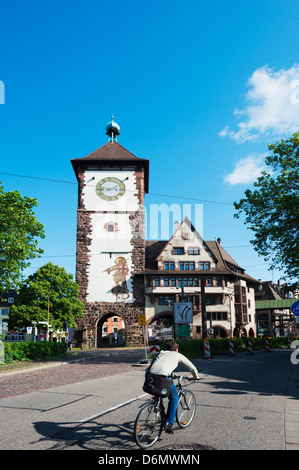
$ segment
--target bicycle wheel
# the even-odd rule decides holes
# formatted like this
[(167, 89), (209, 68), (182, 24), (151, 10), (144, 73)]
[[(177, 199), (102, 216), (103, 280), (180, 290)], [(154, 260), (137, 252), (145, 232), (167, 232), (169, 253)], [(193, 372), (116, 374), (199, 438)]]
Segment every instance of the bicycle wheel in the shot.
[(178, 424), (181, 428), (184, 428), (191, 424), (195, 414), (196, 408), (196, 402), (194, 394), (188, 390), (183, 390), (180, 395), (177, 409), (176, 414), (176, 420)]
[(134, 433), (135, 441), (140, 448), (146, 449), (154, 445), (160, 436), (162, 431), (162, 424), (161, 413), (159, 408), (156, 403), (146, 403), (141, 409), (138, 414), (135, 421), (134, 429)]

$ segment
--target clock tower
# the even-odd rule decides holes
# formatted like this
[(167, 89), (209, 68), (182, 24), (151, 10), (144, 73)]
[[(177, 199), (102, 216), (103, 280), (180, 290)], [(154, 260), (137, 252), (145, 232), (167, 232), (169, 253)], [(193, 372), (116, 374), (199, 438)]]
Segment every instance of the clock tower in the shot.
[(144, 194), (148, 192), (149, 161), (135, 156), (116, 141), (121, 130), (112, 117), (105, 129), (110, 141), (85, 157), (71, 160), (78, 182), (77, 238), (76, 259), (76, 280), (80, 287), (80, 297), (85, 305), (84, 317), (77, 319), (78, 333), (81, 331), (83, 343), (99, 347), (102, 339), (102, 325), (111, 316), (121, 318), (125, 326), (125, 345), (130, 346), (143, 345), (142, 330), (138, 323), (138, 314), (144, 313), (144, 282), (142, 272), (145, 266), (145, 233)]

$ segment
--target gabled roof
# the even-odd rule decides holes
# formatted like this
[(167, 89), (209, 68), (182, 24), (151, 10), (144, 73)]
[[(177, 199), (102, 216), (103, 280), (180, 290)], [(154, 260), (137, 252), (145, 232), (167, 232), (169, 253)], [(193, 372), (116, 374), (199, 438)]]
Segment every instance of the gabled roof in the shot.
[(148, 182), (149, 164), (149, 160), (137, 157), (122, 146), (118, 143), (114, 141), (115, 142), (108, 142), (91, 153), (84, 157), (80, 158), (72, 159), (71, 162), (74, 170), (77, 176), (78, 167), (83, 167), (88, 164), (92, 164), (104, 162), (108, 162), (121, 165), (128, 162), (138, 166), (139, 167), (144, 167), (145, 173), (145, 192), (148, 192)]
[(167, 247), (172, 241), (175, 237), (176, 233), (180, 231), (183, 224), (186, 224), (191, 232), (194, 233), (195, 237), (198, 238), (199, 242), (203, 245), (205, 245), (205, 243), (200, 235), (196, 230), (190, 221), (186, 216), (181, 223), (176, 229), (173, 234), (170, 240), (166, 241), (161, 251), (157, 256), (157, 260), (161, 258), (163, 253), (166, 249)]
[[(185, 217), (182, 223), (178, 226), (170, 240), (158, 241), (145, 241), (146, 248), (145, 253), (145, 274), (169, 274), (169, 271), (158, 270), (158, 266), (157, 262), (160, 258), (164, 251), (184, 222), (185, 222), (207, 250), (207, 251), (211, 253), (215, 260), (216, 264), (216, 268), (210, 271), (200, 272), (200, 273), (205, 275), (218, 274), (229, 274), (254, 283), (259, 284), (260, 282), (247, 274), (243, 268), (232, 258), (220, 244), (218, 241), (204, 241), (200, 235), (195, 229), (189, 219)], [(189, 272), (184, 270), (184, 274), (190, 274), (194, 275), (199, 270), (193, 270)], [(178, 272), (172, 271), (172, 275)]]

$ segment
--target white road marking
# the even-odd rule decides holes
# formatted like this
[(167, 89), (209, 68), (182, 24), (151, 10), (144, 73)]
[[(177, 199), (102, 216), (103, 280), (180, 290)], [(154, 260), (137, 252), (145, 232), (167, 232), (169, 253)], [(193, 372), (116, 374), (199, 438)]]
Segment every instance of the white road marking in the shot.
[(147, 393), (146, 393), (134, 398), (127, 401), (105, 410), (100, 413), (97, 414), (89, 417), (85, 419), (79, 421), (80, 423), (84, 423), (96, 418), (97, 418), (105, 414), (115, 410), (133, 402), (148, 395)]

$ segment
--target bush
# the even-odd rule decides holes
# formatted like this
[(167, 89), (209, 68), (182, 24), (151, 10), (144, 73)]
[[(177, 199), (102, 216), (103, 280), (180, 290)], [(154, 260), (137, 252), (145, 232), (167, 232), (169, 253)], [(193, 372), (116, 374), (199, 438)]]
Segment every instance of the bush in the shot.
[(40, 342), (34, 342), (24, 341), (26, 342), (12, 343), (4, 343), (5, 353), (5, 363), (10, 363), (14, 361), (21, 361), (40, 360), (60, 356), (64, 356), (66, 353), (66, 347), (65, 343), (57, 342), (50, 342), (46, 341)]
[[(189, 358), (204, 357), (204, 341), (201, 339), (195, 339), (183, 340), (177, 339), (175, 340), (179, 345), (179, 352), (180, 352)], [(253, 344), (253, 350), (265, 349), (265, 338), (263, 337), (254, 338), (242, 337), (233, 337), (234, 345), (234, 352), (246, 352), (248, 347), (248, 339), (251, 339)], [(230, 338), (223, 338), (217, 339), (211, 338), (209, 341), (211, 355), (224, 354), (229, 354), (229, 342)], [(286, 347), (288, 343), (288, 337), (277, 337), (273, 338), (270, 338), (269, 344), (271, 348), (279, 348)], [(166, 342), (162, 342), (160, 345), (161, 350), (165, 349)]]

